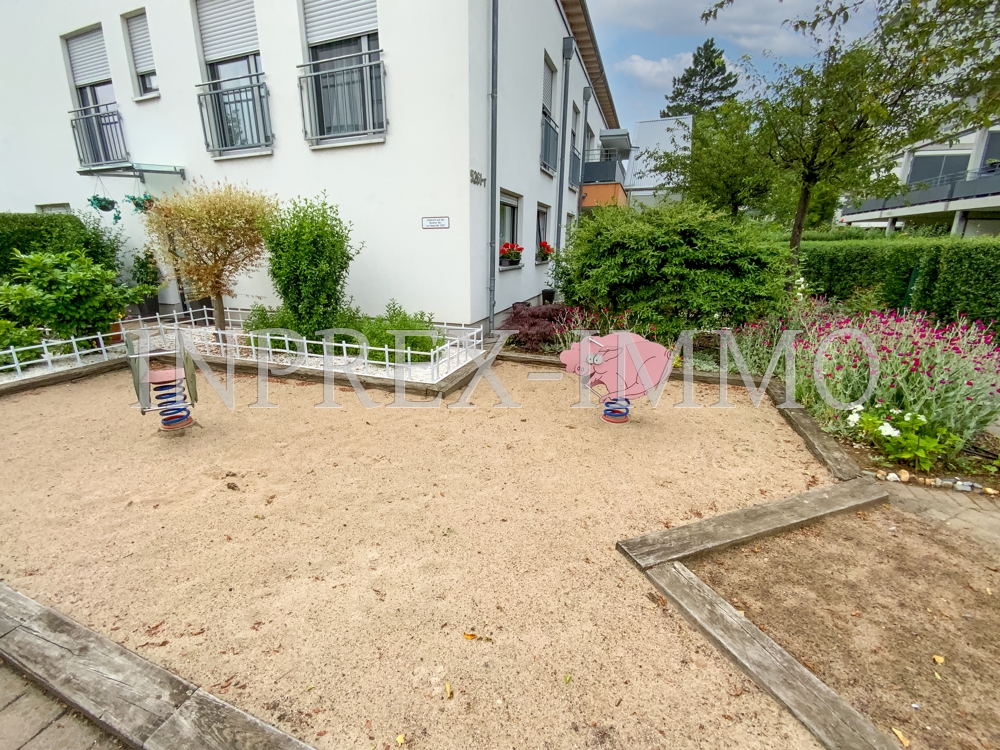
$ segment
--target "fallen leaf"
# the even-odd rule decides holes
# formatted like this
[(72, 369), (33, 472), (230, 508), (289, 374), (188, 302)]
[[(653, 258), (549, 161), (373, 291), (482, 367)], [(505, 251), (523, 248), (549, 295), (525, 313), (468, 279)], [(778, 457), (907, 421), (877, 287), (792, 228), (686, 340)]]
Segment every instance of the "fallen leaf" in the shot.
[(932, 657), (934, 662), (938, 664), (943, 664), (945, 660), (943, 656), (937, 655), (933, 655)]
[(568, 684), (572, 678), (572, 675), (568, 674), (567, 674), (565, 675), (564, 676), (564, 684)]
[(313, 690), (315, 686), (313, 685), (309, 685), (306, 689), (307, 692)]
[(938, 672), (935, 671), (934, 674), (936, 678), (936, 679), (940, 680), (942, 679)]
[(234, 482), (231, 482), (227, 483), (227, 488), (234, 491), (238, 491), (239, 489), (238, 485)]
[(743, 692), (742, 688), (737, 686), (734, 691), (729, 694), (733, 697), (739, 697)]
[(326, 735), (328, 731), (324, 730), (320, 730), (322, 731), (317, 732), (317, 737), (321, 737)]
[(451, 687), (449, 682), (446, 682), (445, 687), (445, 691), (447, 699), (452, 699), (453, 695)]
[(905, 748), (909, 747), (910, 743), (908, 739), (896, 728), (891, 728), (894, 734), (903, 746)]
[(396, 737), (397, 744), (398, 743), (401, 747), (405, 742), (405, 734), (401, 734)]
[(469, 640), (476, 640), (478, 636), (474, 633), (464, 633), (464, 637)]
[(853, 617), (857, 617), (860, 616), (861, 612), (859, 611), (855, 611), (851, 613), (852, 618)]

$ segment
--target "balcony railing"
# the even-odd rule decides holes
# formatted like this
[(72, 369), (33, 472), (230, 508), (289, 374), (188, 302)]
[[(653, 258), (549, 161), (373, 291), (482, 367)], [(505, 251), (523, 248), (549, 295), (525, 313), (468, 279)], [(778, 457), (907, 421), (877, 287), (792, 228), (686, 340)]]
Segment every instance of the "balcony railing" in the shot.
[(569, 178), (568, 180), (571, 187), (578, 187), (581, 180), (581, 171), (582, 161), (580, 151), (574, 146), (571, 152)]
[(973, 198), (1000, 196), (1000, 165), (990, 164), (978, 170), (950, 174), (927, 180), (908, 183), (909, 192), (888, 198), (878, 198), (866, 200), (858, 206), (849, 204), (842, 209), (843, 216), (905, 207)]
[(586, 184), (616, 183), (625, 185), (625, 173), (624, 166), (620, 157), (620, 152), (616, 149), (598, 148), (588, 150), (585, 155), (585, 160), (583, 165), (582, 182)]
[(558, 162), (558, 151), (559, 143), (558, 128), (553, 120), (547, 113), (543, 111), (541, 122), (541, 149), (540, 162), (542, 166), (551, 171), (556, 171)]
[(207, 151), (220, 155), (229, 152), (268, 148), (274, 143), (270, 120), (267, 88), (261, 73), (216, 81), (198, 85), (204, 90), (197, 95)]
[(387, 125), (385, 98), (385, 67), (381, 58), (382, 49), (318, 61), (299, 66), (303, 71), (299, 79), (300, 97), (305, 139), (315, 145), (339, 139), (358, 139), (375, 136), (386, 131)]
[(76, 109), (70, 112), (72, 129), (81, 167), (90, 168), (129, 162), (129, 154), (126, 146), (121, 116), (116, 104), (112, 103)]

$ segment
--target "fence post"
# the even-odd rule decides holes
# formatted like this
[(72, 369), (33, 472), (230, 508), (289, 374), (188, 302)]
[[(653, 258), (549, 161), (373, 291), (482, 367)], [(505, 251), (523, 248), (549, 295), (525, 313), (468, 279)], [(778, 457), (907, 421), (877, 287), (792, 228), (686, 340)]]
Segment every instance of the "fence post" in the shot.
[(103, 338), (102, 334), (98, 331), (97, 335), (99, 347), (102, 353), (104, 361), (108, 361), (109, 357)]
[(165, 333), (164, 331), (160, 313), (157, 312), (156, 316), (159, 334), (161, 338), (161, 346), (166, 341), (162, 341), (165, 337)]
[(42, 342), (43, 357), (46, 361), (48, 366), (48, 370), (52, 371), (54, 368), (45, 340), (43, 338)]
[(76, 337), (71, 337), (71, 342), (72, 346), (76, 359), (77, 365), (82, 365), (82, 361), (77, 344), (77, 340)]
[(10, 350), (12, 358), (13, 363), (17, 377), (20, 379), (22, 374), (16, 351), (13, 345), (11, 345)]

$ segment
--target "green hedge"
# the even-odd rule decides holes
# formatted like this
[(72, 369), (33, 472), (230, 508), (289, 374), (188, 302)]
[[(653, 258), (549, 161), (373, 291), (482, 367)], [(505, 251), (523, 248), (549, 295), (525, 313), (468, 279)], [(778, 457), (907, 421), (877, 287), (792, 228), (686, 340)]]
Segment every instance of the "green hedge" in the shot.
[(895, 240), (848, 240), (840, 242), (802, 242), (800, 259), (802, 275), (815, 292), (834, 299), (846, 300), (857, 290), (879, 287), (883, 303), (889, 308), (907, 307), (932, 312), (943, 320), (954, 320), (960, 314), (985, 321), (1000, 320), (1000, 238), (992, 237), (959, 240), (944, 237)]
[(117, 270), (117, 254), (122, 244), (121, 231), (104, 228), (96, 216), (83, 221), (78, 216), (70, 214), (0, 213), (0, 279), (7, 277), (16, 265), (14, 258), (15, 249), (26, 255), (34, 252), (59, 253), (82, 249), (89, 258), (104, 267)]

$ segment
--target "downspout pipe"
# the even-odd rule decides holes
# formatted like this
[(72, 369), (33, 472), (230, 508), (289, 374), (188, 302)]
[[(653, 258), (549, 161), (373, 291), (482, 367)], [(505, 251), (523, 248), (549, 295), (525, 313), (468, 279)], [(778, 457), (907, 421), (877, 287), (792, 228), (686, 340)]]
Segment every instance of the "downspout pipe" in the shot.
[(583, 117), (581, 152), (581, 173), (579, 176), (579, 184), (577, 190), (577, 217), (582, 216), (583, 185), (582, 176), (586, 158), (586, 136), (588, 125), (588, 116), (589, 102), (593, 95), (593, 91), (592, 87), (586, 86), (583, 91), (584, 110)]
[(563, 39), (563, 88), (561, 122), (557, 209), (557, 224), (556, 247), (561, 249), (563, 224), (563, 211), (566, 170), (566, 152), (570, 65), (575, 49), (575, 39), (571, 36)]
[(499, 198), (498, 175), (498, 84), (499, 0), (492, 0), (492, 36), (491, 73), (491, 132), (490, 155), (490, 217), (488, 307), (488, 334), (492, 335), (495, 322), (497, 261), (497, 245)]

